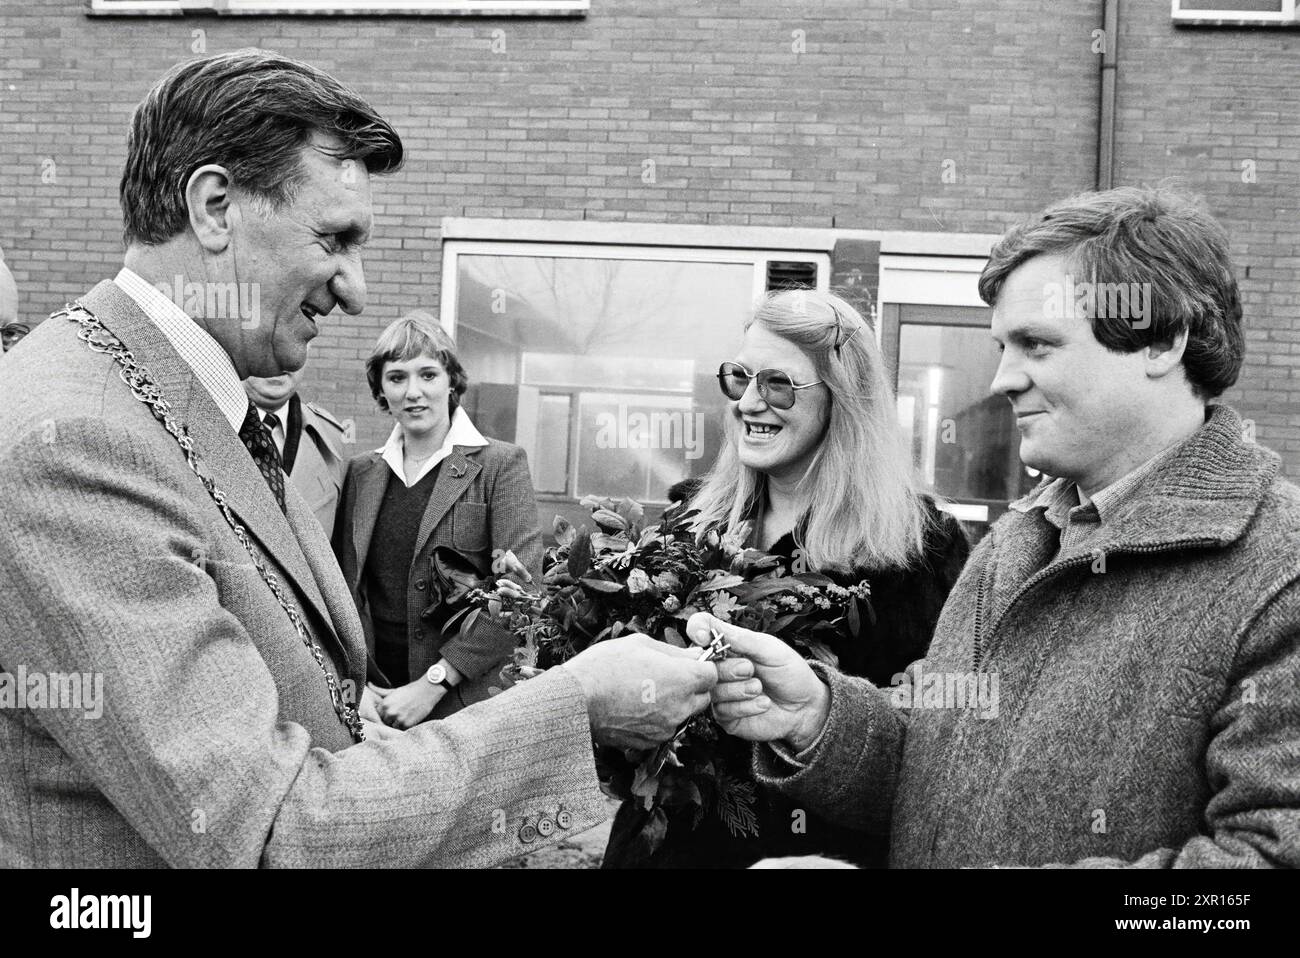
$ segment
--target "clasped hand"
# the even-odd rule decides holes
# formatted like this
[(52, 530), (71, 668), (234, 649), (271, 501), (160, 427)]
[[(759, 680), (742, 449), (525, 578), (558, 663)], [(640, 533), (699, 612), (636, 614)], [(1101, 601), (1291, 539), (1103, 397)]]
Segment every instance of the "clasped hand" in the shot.
[(730, 657), (716, 663), (700, 660), (700, 648), (680, 649), (638, 634), (598, 643), (582, 652), (563, 666), (583, 687), (595, 738), (600, 743), (642, 750), (671, 739), (682, 722), (712, 704), (714, 716), (727, 733), (752, 741), (782, 741), (797, 752), (811, 744), (821, 732), (829, 712), (829, 690), (796, 651), (774, 637), (739, 628), (706, 613), (697, 613), (688, 621), (687, 636), (698, 646), (708, 646), (713, 640), (712, 630), (716, 630), (730, 646)]
[(704, 612), (692, 615), (687, 624), (687, 635), (692, 642), (705, 647), (713, 640), (712, 631), (716, 630), (730, 646), (729, 657), (717, 663), (718, 681), (711, 694), (714, 716), (726, 733), (751, 741), (781, 741), (797, 754), (814, 742), (825, 725), (829, 711), (829, 690), (808, 664), (794, 649), (775, 637), (737, 627)]
[(402, 730), (411, 728), (423, 721), (430, 715), (447, 691), (440, 685), (434, 685), (422, 677), (405, 685), (389, 689), (369, 683), (363, 692), (359, 712), (363, 720)]

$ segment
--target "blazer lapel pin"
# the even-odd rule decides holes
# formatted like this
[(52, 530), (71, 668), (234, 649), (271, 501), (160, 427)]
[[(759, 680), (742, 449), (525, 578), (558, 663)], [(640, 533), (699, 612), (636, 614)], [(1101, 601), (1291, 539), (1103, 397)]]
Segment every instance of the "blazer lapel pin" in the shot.
[(452, 477), (458, 479), (464, 475), (465, 470), (460, 464), (453, 464), (450, 468)]

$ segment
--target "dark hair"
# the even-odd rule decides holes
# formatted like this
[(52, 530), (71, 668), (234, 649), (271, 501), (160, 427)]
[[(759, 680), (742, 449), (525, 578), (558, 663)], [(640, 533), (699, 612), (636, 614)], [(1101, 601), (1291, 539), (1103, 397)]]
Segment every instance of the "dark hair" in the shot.
[(1006, 233), (993, 248), (979, 281), (980, 297), (992, 307), (1008, 274), (1031, 258), (1043, 254), (1064, 254), (1078, 282), (1114, 284), (1105, 288), (1122, 292), (1136, 284), (1147, 293), (1143, 324), (1135, 324), (1125, 310), (1097, 308), (1090, 317), (1093, 335), (1111, 351), (1130, 353), (1154, 344), (1168, 343), (1185, 329), (1189, 334), (1182, 362), (1193, 391), (1202, 399), (1215, 398), (1237, 381), (1243, 361), (1245, 344), (1241, 325), (1242, 309), (1226, 233), (1194, 197), (1168, 187), (1148, 188), (1125, 187), (1102, 192), (1083, 193), (1051, 206)]
[(189, 221), (184, 192), (189, 176), (200, 166), (211, 163), (226, 167), (233, 186), (276, 209), (291, 201), (301, 180), (300, 151), (315, 132), (335, 137), (342, 143), (335, 156), (363, 161), (372, 175), (396, 171), (403, 161), (403, 146), (395, 130), (361, 98), (315, 67), (265, 50), (247, 49), (181, 63), (159, 80), (133, 112), (128, 133), (127, 156), (119, 189), (126, 243), (160, 244), (181, 232)]
[(468, 374), (456, 355), (454, 342), (433, 316), (422, 310), (416, 310), (390, 324), (381, 334), (365, 365), (367, 380), (374, 398), (381, 409), (388, 410), (388, 404), (382, 393), (382, 374), (385, 363), (409, 361), (423, 355), (435, 356), (449, 376), (448, 415), (453, 416), (469, 383)]

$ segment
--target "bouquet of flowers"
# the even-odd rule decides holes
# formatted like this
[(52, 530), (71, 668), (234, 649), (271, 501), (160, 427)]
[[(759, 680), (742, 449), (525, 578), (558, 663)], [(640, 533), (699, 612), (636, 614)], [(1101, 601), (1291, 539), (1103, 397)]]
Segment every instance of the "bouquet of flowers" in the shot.
[[(556, 545), (546, 551), (541, 593), (519, 595), (478, 589), (469, 594), (468, 603), (512, 631), (519, 639), (513, 664), (503, 671), (504, 684), (525, 680), (570, 659), (591, 644), (626, 633), (643, 633), (681, 648), (690, 644), (683, 634), (687, 618), (701, 610), (739, 626), (779, 637), (806, 657), (839, 664), (826, 639), (844, 628), (855, 638), (864, 616), (873, 618), (868, 581), (845, 588), (826, 576), (802, 570), (798, 552), (792, 561), (745, 546), (752, 525), (697, 535), (692, 529), (697, 513), (679, 504), (668, 509), (658, 524), (644, 525), (644, 508), (634, 501), (587, 497), (581, 501), (591, 512), (596, 529), (576, 528), (557, 515), (554, 526)], [(721, 731), (707, 711), (693, 718), (669, 744), (652, 752), (597, 756), (604, 789), (619, 799), (640, 799), (649, 813), (641, 836), (651, 853), (663, 839), (669, 809), (692, 808), (694, 826), (708, 813), (718, 814), (734, 835), (757, 835), (754, 787), (727, 774), (716, 754)]]

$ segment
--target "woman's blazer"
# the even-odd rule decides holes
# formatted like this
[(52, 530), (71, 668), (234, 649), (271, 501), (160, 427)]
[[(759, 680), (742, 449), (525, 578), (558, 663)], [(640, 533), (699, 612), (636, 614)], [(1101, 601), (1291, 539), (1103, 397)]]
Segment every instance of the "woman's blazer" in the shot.
[[(481, 617), (461, 634), (446, 635), (424, 615), (431, 605), (432, 555), (438, 546), (450, 546), (471, 561), (480, 575), (490, 575), (494, 551), (512, 550), (540, 584), (542, 547), (537, 508), (526, 455), (520, 446), (490, 439), (486, 446), (456, 446), (442, 463), (420, 525), (408, 579), (407, 598), (409, 674), (413, 681), (444, 656), (464, 677), (454, 691), (443, 698), (431, 717), (439, 718), (489, 696), (491, 687), (502, 687), (499, 671), (511, 658), (516, 641), (511, 633)], [(350, 460), (334, 528), (333, 547), (361, 618), (370, 655), (369, 679), (383, 685), (391, 684), (375, 667), (373, 626), (361, 581), (376, 520), (392, 470), (377, 450)]]

